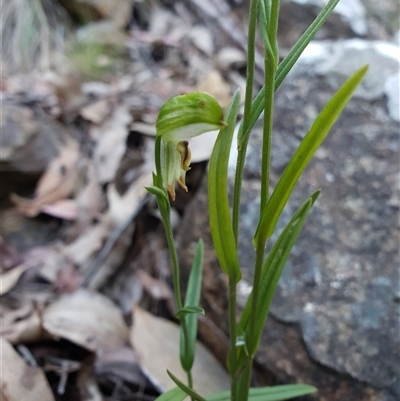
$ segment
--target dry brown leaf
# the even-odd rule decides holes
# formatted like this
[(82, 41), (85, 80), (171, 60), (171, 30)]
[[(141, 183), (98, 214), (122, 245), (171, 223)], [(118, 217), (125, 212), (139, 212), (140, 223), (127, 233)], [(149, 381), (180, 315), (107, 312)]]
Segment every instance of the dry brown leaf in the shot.
[(78, 218), (80, 226), (80, 230), (81, 229), (92, 222), (91, 221), (99, 216), (104, 204), (104, 198), (102, 190), (92, 162), (90, 162), (87, 167), (87, 183), (85, 187), (78, 193), (76, 197), (76, 201), (78, 206)]
[(5, 242), (2, 236), (0, 236), (0, 272), (4, 272), (18, 265), (21, 261), (21, 257), (13, 246)]
[(149, 293), (151, 297), (157, 300), (173, 299), (173, 293), (169, 286), (165, 283), (152, 277), (144, 271), (140, 270), (137, 274), (139, 276), (144, 289)]
[(155, 135), (156, 137), (156, 131), (155, 126), (154, 124), (150, 124), (143, 122), (133, 122), (130, 127), (130, 128), (132, 131), (136, 131), (142, 134), (154, 137)]
[(85, 278), (79, 273), (77, 268), (71, 263), (64, 265), (64, 267), (58, 271), (57, 277), (54, 283), (55, 288), (57, 289), (57, 293), (62, 294), (72, 293), (76, 291), (82, 284)]
[(107, 189), (107, 195), (109, 206), (109, 208), (107, 216), (116, 224), (122, 223), (134, 216), (139, 209), (145, 197), (148, 193), (145, 187), (152, 185), (152, 176), (151, 171), (148, 169), (133, 182), (125, 193), (121, 196), (116, 189), (114, 184), (109, 185)]
[(80, 266), (84, 265), (94, 253), (98, 251), (101, 247), (108, 233), (110, 232), (111, 228), (107, 221), (104, 220), (99, 223), (91, 226), (86, 229), (82, 233), (75, 241), (70, 244), (66, 246), (65, 251), (66, 256), (76, 264)]
[(106, 99), (102, 99), (87, 106), (81, 109), (80, 114), (83, 118), (87, 120), (96, 124), (99, 124), (103, 122), (110, 112), (110, 104)]
[(118, 348), (125, 346), (128, 342), (129, 338), (129, 331), (123, 320), (121, 312), (117, 307), (110, 299), (99, 293), (83, 289), (80, 289), (74, 293), (61, 296), (57, 301), (45, 308), (42, 315), (43, 323), (43, 328), (52, 335), (56, 337), (61, 337), (99, 354), (103, 353), (106, 350)]
[(211, 57), (214, 52), (214, 40), (210, 31), (204, 26), (199, 25), (194, 27), (189, 31), (189, 36), (194, 45), (200, 50), (207, 55)]
[(5, 338), (0, 338), (1, 360), (4, 368), (1, 370), (0, 381), (1, 385), (0, 398), (5, 401), (21, 401), (26, 400), (39, 401), (54, 401), (54, 397), (48, 382), (41, 368), (28, 366), (22, 358), (14, 349), (10, 343)]
[(59, 273), (65, 266), (71, 264), (71, 261), (66, 257), (65, 252), (65, 245), (60, 242), (56, 242), (48, 246), (35, 248), (28, 252), (29, 257), (36, 266), (40, 266), (39, 273), (41, 277), (48, 281), (52, 283), (56, 280)]
[(232, 65), (245, 66), (247, 60), (245, 52), (237, 48), (231, 47), (225, 47), (218, 52), (217, 59), (217, 63), (218, 67), (227, 72), (229, 71)]
[(77, 202), (72, 199), (64, 199), (54, 203), (41, 206), (40, 211), (51, 216), (66, 220), (76, 220), (78, 216), (78, 209)]
[(110, 350), (97, 357), (95, 361), (95, 371), (98, 376), (108, 376), (139, 386), (143, 384), (144, 378), (143, 374), (140, 370), (134, 351), (129, 347), (122, 347), (124, 348)]
[[(63, 264), (61, 260), (62, 255), (60, 253), (61, 248), (59, 242), (47, 247), (36, 247), (31, 249), (23, 254), (22, 257), (25, 262), (14, 268), (9, 270), (0, 276), (0, 295), (4, 295), (14, 287), (23, 273), (33, 267), (39, 267), (41, 276), (51, 281), (53, 281), (57, 273), (57, 269), (62, 268)], [(45, 270), (47, 274), (43, 274)]]
[(78, 390), (80, 394), (80, 401), (104, 401), (104, 398), (99, 388), (99, 385), (96, 379), (93, 367), (92, 361), (90, 360), (85, 363), (81, 364), (81, 367), (77, 373), (77, 384)]
[(24, 263), (20, 265), (11, 269), (0, 275), (0, 296), (4, 295), (5, 294), (11, 290), (15, 285), (23, 273), (30, 267), (30, 263)]
[(0, 316), (0, 336), (13, 343), (36, 341), (41, 338), (42, 334), (40, 314), (38, 309), (32, 302), (28, 302), (23, 306), (16, 310), (11, 310), (2, 305), (2, 312)]
[(97, 142), (94, 152), (93, 157), (95, 169), (100, 183), (110, 182), (114, 177), (120, 163), (122, 157), (126, 150), (126, 139), (128, 135), (128, 126), (131, 122), (132, 118), (126, 106), (123, 105), (116, 107), (109, 119), (102, 125), (98, 127), (93, 127), (91, 131), (91, 135)]
[[(161, 390), (165, 391), (176, 386), (169, 377), (166, 371), (167, 368), (182, 381), (186, 382), (186, 374), (182, 369), (180, 365), (179, 354), (179, 335), (180, 331), (179, 326), (169, 321), (154, 316), (139, 307), (135, 307), (134, 312), (134, 322), (130, 336), (132, 344), (139, 357), (139, 362), (144, 370), (154, 382), (158, 384)], [(192, 372), (194, 380), (194, 386), (201, 394), (208, 395), (220, 391), (229, 389), (230, 385), (229, 377), (227, 373), (215, 358), (201, 343), (196, 342), (196, 357)]]
[(51, 204), (68, 197), (74, 189), (77, 176), (77, 165), (79, 158), (79, 147), (77, 142), (69, 137), (65, 145), (61, 150), (59, 156), (50, 163), (46, 171), (40, 180), (35, 191), (35, 195), (33, 199), (26, 199), (11, 193), (11, 199), (16, 205), (18, 210), (23, 214), (30, 217), (36, 216), (44, 205)]
[(231, 89), (229, 84), (225, 81), (220, 72), (216, 70), (213, 70), (208, 73), (203, 81), (197, 86), (197, 90), (206, 92), (214, 96), (217, 100), (223, 109), (226, 109), (230, 103), (231, 99)]

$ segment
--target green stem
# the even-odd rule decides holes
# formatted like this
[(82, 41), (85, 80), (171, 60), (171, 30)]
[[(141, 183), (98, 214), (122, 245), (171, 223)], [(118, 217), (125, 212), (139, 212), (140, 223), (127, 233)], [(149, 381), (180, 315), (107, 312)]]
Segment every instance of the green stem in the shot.
[[(274, 106), (275, 79), (277, 68), (278, 53), (277, 38), (277, 32), (279, 12), (279, 0), (272, 0), (270, 11), (270, 15), (268, 27), (268, 41), (265, 39), (265, 54), (264, 59), (265, 75), (264, 115), (263, 134), (262, 157), (261, 176), (260, 217), (267, 202), (269, 194), (270, 168), (271, 150)], [(273, 53), (271, 55), (271, 48)]]
[(237, 285), (235, 280), (229, 279), (229, 329), (230, 339), (229, 362), (229, 369), (231, 377), (231, 401), (237, 401), (237, 384), (235, 379), (237, 371), (236, 344), (237, 340), (237, 333), (236, 326), (237, 328), (236, 317), (236, 295)]
[(265, 246), (266, 245), (257, 247), (256, 252), (256, 259), (254, 273), (253, 281), (252, 298), (252, 312), (250, 315), (249, 327), (248, 338), (248, 351), (250, 356), (253, 357), (255, 352), (257, 348), (257, 336), (255, 332), (258, 313), (259, 299), (259, 294), (263, 263)]
[(273, 48), (275, 55), (275, 59), (278, 60), (279, 54), (278, 50), (277, 37), (277, 33), (279, 17), (280, 0), (272, 0), (271, 4), (269, 26), (268, 32), (269, 40), (270, 43)]
[(242, 134), (246, 134), (250, 125), (251, 117), (251, 111), (253, 91), (255, 66), (255, 47), (257, 20), (258, 0), (251, 0), (249, 14), (248, 41), (248, 48), (246, 78), (246, 88), (243, 121), (238, 136), (238, 156), (236, 168), (233, 200), (232, 221), (234, 235), (237, 243), (238, 239), (239, 218), (240, 200), (242, 181), (248, 138), (243, 138)]
[(267, 202), (269, 194), (270, 167), (272, 134), (273, 124), (274, 102), (274, 84), (276, 69), (276, 64), (271, 58), (267, 57), (265, 59), (265, 92), (264, 113), (263, 136), (262, 155), (261, 178), (261, 189), (260, 212), (260, 216)]
[[(183, 308), (180, 286), (180, 279), (179, 264), (178, 255), (176, 250), (172, 227), (170, 219), (170, 212), (169, 205), (167, 208), (162, 202), (158, 202), (158, 206), (160, 211), (166, 235), (168, 247), (169, 248), (172, 264), (173, 286), (174, 290), (175, 300), (178, 310)], [(189, 344), (187, 340), (188, 338), (188, 330), (186, 321), (184, 317), (179, 319), (182, 326), (183, 332), (185, 339), (185, 351), (186, 355), (189, 351), (188, 348)], [(191, 371), (187, 372), (188, 387), (193, 388), (193, 381)]]
[(188, 387), (193, 388), (193, 379), (191, 371), (187, 372)]
[(249, 392), (249, 390), (251, 386), (251, 376), (253, 359), (251, 356), (247, 356), (245, 360), (242, 375), (239, 382), (240, 382), (240, 395), (239, 393), (240, 400), (248, 400)]
[(270, 171), (271, 151), (272, 131), (274, 111), (274, 88), (275, 72), (276, 70), (270, 61), (266, 60), (265, 63), (265, 88), (264, 119), (262, 152), (261, 165), (261, 184), (260, 207), (260, 216), (267, 202), (269, 194), (269, 179)]
[[(173, 284), (175, 300), (178, 310), (182, 309), (183, 307), (180, 285), (180, 276), (179, 261), (174, 239), (170, 216), (170, 208), (169, 204), (165, 204), (162, 200), (157, 200), (158, 206), (162, 219), (166, 236), (168, 246), (172, 263), (172, 268)], [(183, 332), (185, 339), (185, 352), (187, 355), (189, 351), (188, 334), (188, 329), (185, 317), (179, 319), (182, 326)], [(156, 156), (157, 184), (162, 186), (162, 178), (160, 174), (160, 158)], [(193, 388), (193, 380), (191, 371), (187, 371), (188, 387)], [(156, 155), (160, 155), (160, 145), (161, 141), (156, 139), (155, 148), (156, 146)]]
[[(179, 276), (180, 278), (179, 268), (179, 264), (177, 252), (175, 247), (175, 243), (170, 218), (169, 212), (169, 208), (165, 208), (160, 201), (159, 206), (158, 204), (161, 214), (166, 235), (167, 242), (170, 253), (172, 264), (173, 283), (175, 299), (178, 310), (183, 309), (181, 294)], [(183, 323), (185, 319), (181, 319)]]

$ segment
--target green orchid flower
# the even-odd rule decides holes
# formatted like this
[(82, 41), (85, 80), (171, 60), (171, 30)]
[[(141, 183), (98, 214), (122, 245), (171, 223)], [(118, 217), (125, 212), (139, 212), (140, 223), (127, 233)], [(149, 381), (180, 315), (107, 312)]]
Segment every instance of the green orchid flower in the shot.
[(175, 200), (175, 180), (185, 191), (189, 191), (185, 182), (186, 172), (190, 170), (191, 154), (187, 140), (194, 137), (210, 131), (217, 130), (226, 125), (223, 119), (223, 112), (220, 106), (214, 97), (204, 92), (196, 92), (174, 97), (167, 101), (160, 110), (156, 125), (157, 136), (161, 141), (159, 154), (156, 154), (156, 159), (159, 158), (159, 162), (163, 184), (166, 188), (172, 199)]

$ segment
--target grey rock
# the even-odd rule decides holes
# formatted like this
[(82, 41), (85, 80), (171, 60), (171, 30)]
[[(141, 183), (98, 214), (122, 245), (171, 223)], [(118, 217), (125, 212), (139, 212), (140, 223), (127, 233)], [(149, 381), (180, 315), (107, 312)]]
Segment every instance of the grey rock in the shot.
[[(361, 1), (357, 0), (341, 0), (338, 4), (333, 12), (334, 15), (338, 15), (342, 21), (349, 25), (354, 33), (361, 36), (367, 34), (366, 10), (364, 6)], [(328, 3), (324, 0), (284, 0), (283, 3), (294, 3), (299, 5), (303, 7), (315, 7), (321, 9)]]
[[(389, 114), (385, 98), (382, 90), (371, 99), (366, 96), (353, 98), (304, 173), (278, 223), (277, 234), (305, 198), (319, 187), (323, 190), (320, 198), (314, 206), (281, 278), (257, 358), (258, 368), (263, 372), (260, 377), (277, 382), (305, 382), (316, 385), (320, 390), (317, 399), (335, 401), (394, 401), (400, 399), (399, 291), (398, 286), (399, 200), (397, 186), (399, 181), (398, 166), (399, 137), (398, 124)], [(338, 84), (333, 85), (328, 73), (322, 74), (317, 63), (309, 63), (306, 55), (277, 91), (272, 159), (271, 184), (275, 185), (291, 156), (319, 112), (338, 88)], [(250, 139), (243, 185), (241, 232), (239, 239), (239, 256), (245, 282), (251, 283), (254, 258), (253, 237), (259, 214), (261, 122), (255, 128)], [(224, 289), (215, 255), (208, 250), (204, 302), (206, 312), (221, 329), (226, 330), (226, 322), (221, 318)], [(207, 227), (206, 190), (203, 185), (184, 218), (182, 223), (181, 246), (186, 253), (192, 241), (201, 236), (209, 238)], [(330, 54), (325, 47), (313, 46), (321, 60)], [(383, 84), (392, 73), (391, 68), (381, 68)], [(181, 264), (190, 268), (190, 257)], [(195, 238), (191, 239), (190, 230), (195, 231)], [(366, 56), (359, 64), (370, 60)], [(278, 237), (274, 234), (271, 243)]]
[(399, 30), (395, 33), (394, 38), (394, 43), (398, 45), (396, 46), (400, 46), (400, 30)]
[[(273, 304), (272, 313), (279, 321), (300, 324), (302, 336), (311, 358), (326, 367), (366, 383), (382, 392), (388, 399), (400, 397), (400, 345), (398, 331), (399, 311), (397, 294), (399, 257), (397, 249), (399, 240), (398, 221), (399, 200), (396, 186), (399, 181), (398, 168), (399, 133), (397, 124), (388, 114), (383, 95), (373, 102), (359, 97), (352, 100), (306, 171), (281, 217), (278, 233), (303, 200), (320, 186), (322, 193), (309, 218), (282, 276)], [(272, 163), (272, 178), (275, 183), (318, 112), (334, 93), (328, 75), (319, 76), (311, 69), (300, 65), (288, 78), (279, 91), (276, 100), (275, 133)], [(250, 242), (244, 239), (253, 236), (258, 217), (258, 184), (257, 176), (261, 162), (259, 152), (262, 133), (261, 128), (255, 129), (249, 145), (244, 185), (242, 228), (245, 234), (239, 240), (239, 252), (246, 279), (250, 279), (253, 271), (245, 269), (254, 263), (254, 251)], [(388, 69), (382, 68), (382, 83), (388, 78)]]
[(337, 86), (356, 69), (361, 67), (362, 65), (369, 64), (369, 71), (362, 84), (356, 92), (355, 95), (369, 100), (376, 99), (382, 96), (385, 84), (387, 78), (393, 74), (399, 73), (400, 67), (400, 49), (396, 46), (389, 42), (377, 41), (366, 41), (359, 39), (353, 39), (335, 43), (331, 49), (331, 54), (321, 66), (319, 69), (319, 73), (327, 75), (332, 85)]
[[(350, 25), (352, 29), (355, 34), (361, 36), (366, 35), (367, 31), (367, 20), (366, 22), (367, 13), (365, 8), (363, 4), (360, 0), (342, 0), (337, 5), (334, 12), (340, 15), (342, 19)], [(323, 0), (313, 0), (319, 3), (323, 7), (327, 2)]]
[[(387, 107), (389, 115), (394, 121), (399, 121), (400, 117), (399, 94), (400, 86), (399, 82), (400, 64), (400, 48), (392, 43), (381, 41), (368, 41), (357, 39), (352, 39), (334, 43), (327, 41), (315, 41), (310, 43), (300, 58), (298, 63), (290, 74), (295, 74), (301, 71), (305, 72), (311, 69), (315, 74), (324, 76), (327, 81), (334, 87), (339, 87), (344, 81), (349, 76), (357, 69), (366, 64), (370, 65), (369, 70), (361, 85), (356, 91), (354, 96), (369, 100), (380, 99), (386, 94)], [(280, 152), (287, 146), (283, 142)], [(308, 112), (312, 112), (312, 106), (308, 106)]]
[[(278, 37), (281, 46), (288, 48), (294, 45), (294, 44), (305, 30), (312, 22), (326, 4), (326, 0), (282, 0), (280, 18)], [(328, 20), (317, 34), (315, 38), (319, 40), (326, 39), (348, 38), (355, 36), (363, 36), (367, 34), (367, 14), (364, 5), (358, 0), (341, 0), (332, 13)]]
[(386, 80), (384, 90), (387, 97), (387, 102), (389, 115), (396, 121), (400, 121), (400, 106), (399, 102), (400, 96), (400, 90), (399, 73), (398, 73), (391, 76)]

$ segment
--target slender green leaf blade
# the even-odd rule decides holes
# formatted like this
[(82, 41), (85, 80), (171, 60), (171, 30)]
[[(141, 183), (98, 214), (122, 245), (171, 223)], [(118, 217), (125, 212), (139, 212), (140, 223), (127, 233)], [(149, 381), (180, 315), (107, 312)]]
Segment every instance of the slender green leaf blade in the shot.
[(168, 198), (166, 194), (165, 190), (162, 189), (156, 186), (149, 186), (144, 188), (150, 193), (158, 197), (159, 197), (165, 201), (168, 201)]
[(189, 313), (184, 318), (186, 319), (187, 335), (188, 339), (185, 339), (185, 335), (182, 325), (180, 329), (180, 358), (183, 369), (188, 373), (192, 368), (195, 356), (195, 346), (197, 335), (198, 318), (197, 313), (201, 313), (204, 314), (204, 310), (199, 307), (201, 289), (204, 254), (204, 245), (202, 239), (199, 239), (196, 247), (187, 289), (184, 304), (185, 308)]
[(183, 401), (186, 396), (187, 398), (187, 395), (183, 390), (178, 387), (175, 388), (170, 390), (162, 394), (158, 397), (157, 397), (155, 401)]
[(316, 119), (293, 156), (282, 175), (266, 206), (263, 211), (262, 215), (255, 234), (254, 243), (256, 247), (260, 246), (264, 246), (265, 242), (272, 234), (278, 219), (296, 183), (315, 152), (320, 145), (335, 122), (366, 73), (369, 66), (364, 66), (353, 74), (342, 86), (325, 106)]
[(201, 396), (192, 389), (190, 388), (179, 380), (178, 378), (169, 371), (167, 369), (167, 372), (170, 377), (179, 388), (181, 389), (194, 400), (199, 401), (207, 401), (206, 399)]
[[(250, 352), (257, 348), (268, 314), (271, 303), (280, 277), (293, 247), (302, 228), (306, 218), (312, 206), (315, 202), (320, 192), (321, 191), (317, 191), (304, 202), (294, 214), (276, 241), (263, 265), (259, 294), (259, 308), (257, 312), (256, 331), (256, 340), (254, 344), (249, 344)], [(239, 323), (239, 331), (245, 333), (248, 329), (250, 318), (250, 314), (253, 313), (252, 308), (252, 295), (250, 295), (243, 310)]]
[(191, 315), (196, 314), (203, 314), (204, 316), (205, 312), (204, 309), (200, 307), (195, 305), (191, 306), (192, 305), (188, 305), (181, 309), (176, 313), (176, 317), (179, 318), (183, 316)]
[(233, 98), (225, 119), (228, 125), (221, 129), (216, 141), (210, 160), (209, 167), (208, 188), (209, 210), (210, 227), (215, 250), (222, 269), (229, 277), (238, 282), (241, 277), (241, 273), (237, 254), (236, 245), (231, 220), (227, 188), (228, 164), (230, 151), (240, 100), (240, 94), (238, 90)]
[[(253, 388), (249, 389), (249, 401), (282, 401), (305, 395), (314, 393), (318, 390), (313, 386), (302, 384), (291, 384), (287, 385), (280, 385), (271, 387)], [(207, 401), (230, 401), (230, 391), (226, 391), (214, 394), (206, 398)]]
[[(277, 90), (288, 73), (292, 68), (304, 50), (324, 23), (325, 23), (329, 16), (340, 0), (330, 0), (313, 22), (289, 52), (282, 62), (279, 65), (276, 73), (275, 84), (275, 91)], [(238, 139), (240, 145), (250, 133), (250, 132), (259, 118), (264, 109), (264, 105), (265, 87), (263, 87), (256, 96), (252, 102), (250, 122), (247, 132), (243, 132), (240, 128)]]

